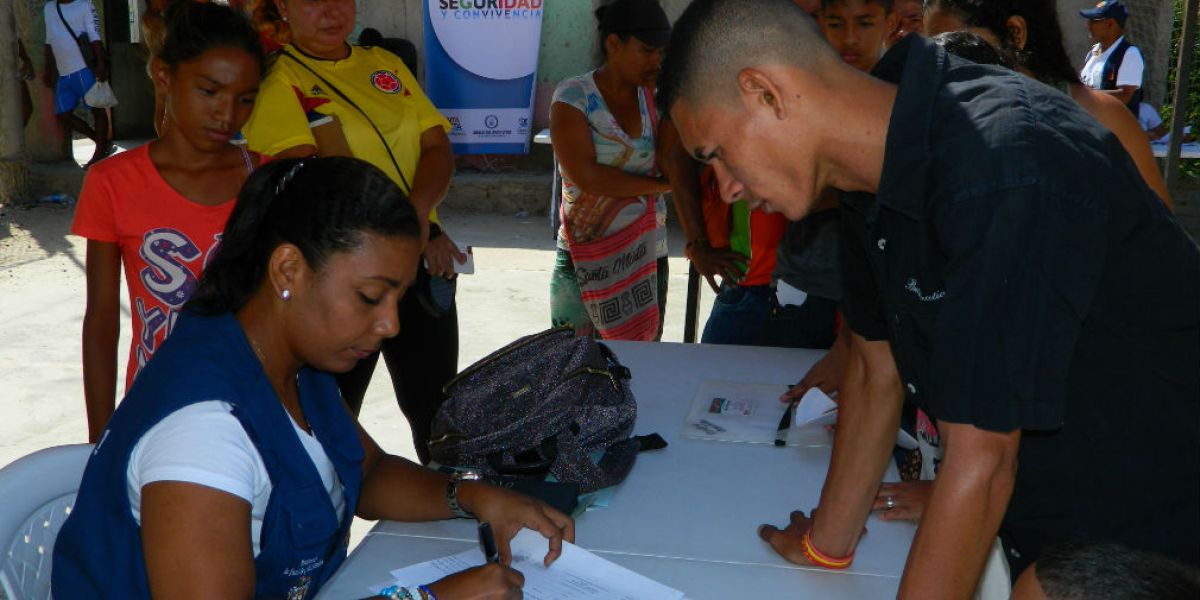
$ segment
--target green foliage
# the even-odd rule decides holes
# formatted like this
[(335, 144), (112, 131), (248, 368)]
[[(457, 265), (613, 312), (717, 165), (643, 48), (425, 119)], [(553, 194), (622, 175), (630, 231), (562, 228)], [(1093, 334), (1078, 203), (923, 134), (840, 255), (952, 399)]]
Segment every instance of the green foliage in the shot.
[[(1167, 94), (1162, 113), (1163, 121), (1168, 122), (1175, 110), (1172, 104), (1177, 76), (1177, 69), (1183, 22), (1183, 12), (1184, 0), (1174, 0), (1174, 17), (1172, 31)], [(1193, 54), (1192, 63), (1188, 75), (1189, 84), (1186, 125), (1192, 125), (1194, 132), (1200, 133), (1200, 42), (1189, 49)], [(1181, 176), (1200, 179), (1200, 160), (1186, 160), (1181, 162)]]

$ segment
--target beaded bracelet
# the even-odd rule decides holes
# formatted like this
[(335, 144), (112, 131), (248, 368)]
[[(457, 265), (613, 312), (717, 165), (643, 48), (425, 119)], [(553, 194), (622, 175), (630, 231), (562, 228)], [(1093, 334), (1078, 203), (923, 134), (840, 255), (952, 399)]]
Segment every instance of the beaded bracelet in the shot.
[(848, 556), (839, 558), (831, 557), (823, 553), (814, 547), (811, 541), (811, 527), (803, 535), (801, 541), (801, 550), (806, 559), (816, 565), (829, 569), (839, 570), (848, 568), (853, 560), (855, 553), (851, 552)]
[(390, 600), (419, 600), (407, 587), (403, 587), (396, 585), (392, 585), (381, 590), (378, 595), (389, 599)]
[(378, 595), (393, 600), (437, 600), (437, 597), (427, 585), (421, 585), (416, 588), (416, 594), (409, 588), (396, 585), (392, 585), (381, 590)]

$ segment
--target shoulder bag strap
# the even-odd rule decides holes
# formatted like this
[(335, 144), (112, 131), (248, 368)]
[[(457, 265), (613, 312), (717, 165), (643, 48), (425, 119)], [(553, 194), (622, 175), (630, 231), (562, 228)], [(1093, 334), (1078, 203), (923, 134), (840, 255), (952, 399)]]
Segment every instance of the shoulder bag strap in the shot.
[(405, 194), (411, 194), (411, 187), (398, 163), (386, 138), (365, 111), (335, 86), (311, 67), (284, 49), (279, 51), (281, 55), (289, 58), (306, 69), (322, 83), (362, 116), (376, 133), (403, 184)]
[(59, 16), (61, 21), (73, 39), (77, 39), (78, 37), (65, 18), (65, 17), (61, 8), (61, 4), (56, 0), (55, 0), (56, 10)]

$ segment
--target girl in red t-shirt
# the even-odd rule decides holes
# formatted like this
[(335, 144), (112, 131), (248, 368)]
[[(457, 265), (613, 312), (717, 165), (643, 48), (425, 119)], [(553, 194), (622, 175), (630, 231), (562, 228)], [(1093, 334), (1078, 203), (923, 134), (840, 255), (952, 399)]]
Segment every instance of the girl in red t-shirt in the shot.
[(84, 386), (90, 441), (95, 442), (115, 409), (116, 364), (120, 317), (120, 271), (125, 268), (133, 330), (126, 374), (126, 389), (169, 333), (179, 311), (196, 286), (201, 273), (217, 247), (236, 196), (250, 172), (264, 160), (229, 142), (249, 118), (264, 69), (264, 59), (257, 32), (242, 14), (219, 4), (178, 2), (167, 11), (167, 34), (161, 53), (150, 64), (156, 90), (163, 95), (171, 126), (156, 141), (101, 162), (88, 171), (71, 231), (88, 239), (86, 261), (87, 301), (83, 327)]

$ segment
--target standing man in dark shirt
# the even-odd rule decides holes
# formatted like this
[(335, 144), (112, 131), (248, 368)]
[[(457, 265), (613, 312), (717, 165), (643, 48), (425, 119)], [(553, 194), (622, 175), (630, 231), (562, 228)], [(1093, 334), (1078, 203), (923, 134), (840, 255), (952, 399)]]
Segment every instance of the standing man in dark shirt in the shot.
[(795, 219), (806, 215), (821, 188), (850, 190), (842, 199), (844, 312), (853, 333), (851, 358), (840, 389), (840, 417), (818, 517), (794, 511), (787, 529), (762, 528), (762, 537), (789, 561), (838, 568), (849, 566), (889, 457), (905, 392), (938, 423), (946, 453), (901, 582), (901, 598), (970, 597), (997, 531), (1016, 575), (1048, 545), (1063, 541), (1111, 541), (1200, 562), (1200, 251), (1141, 178), (1116, 138), (1059, 92), (1010, 71), (961, 61), (920, 37), (907, 35), (876, 66), (873, 79), (843, 64), (822, 39), (811, 20), (785, 0), (696, 0), (676, 24), (659, 81), (660, 107), (670, 112), (686, 149), (715, 168), (728, 187)]

